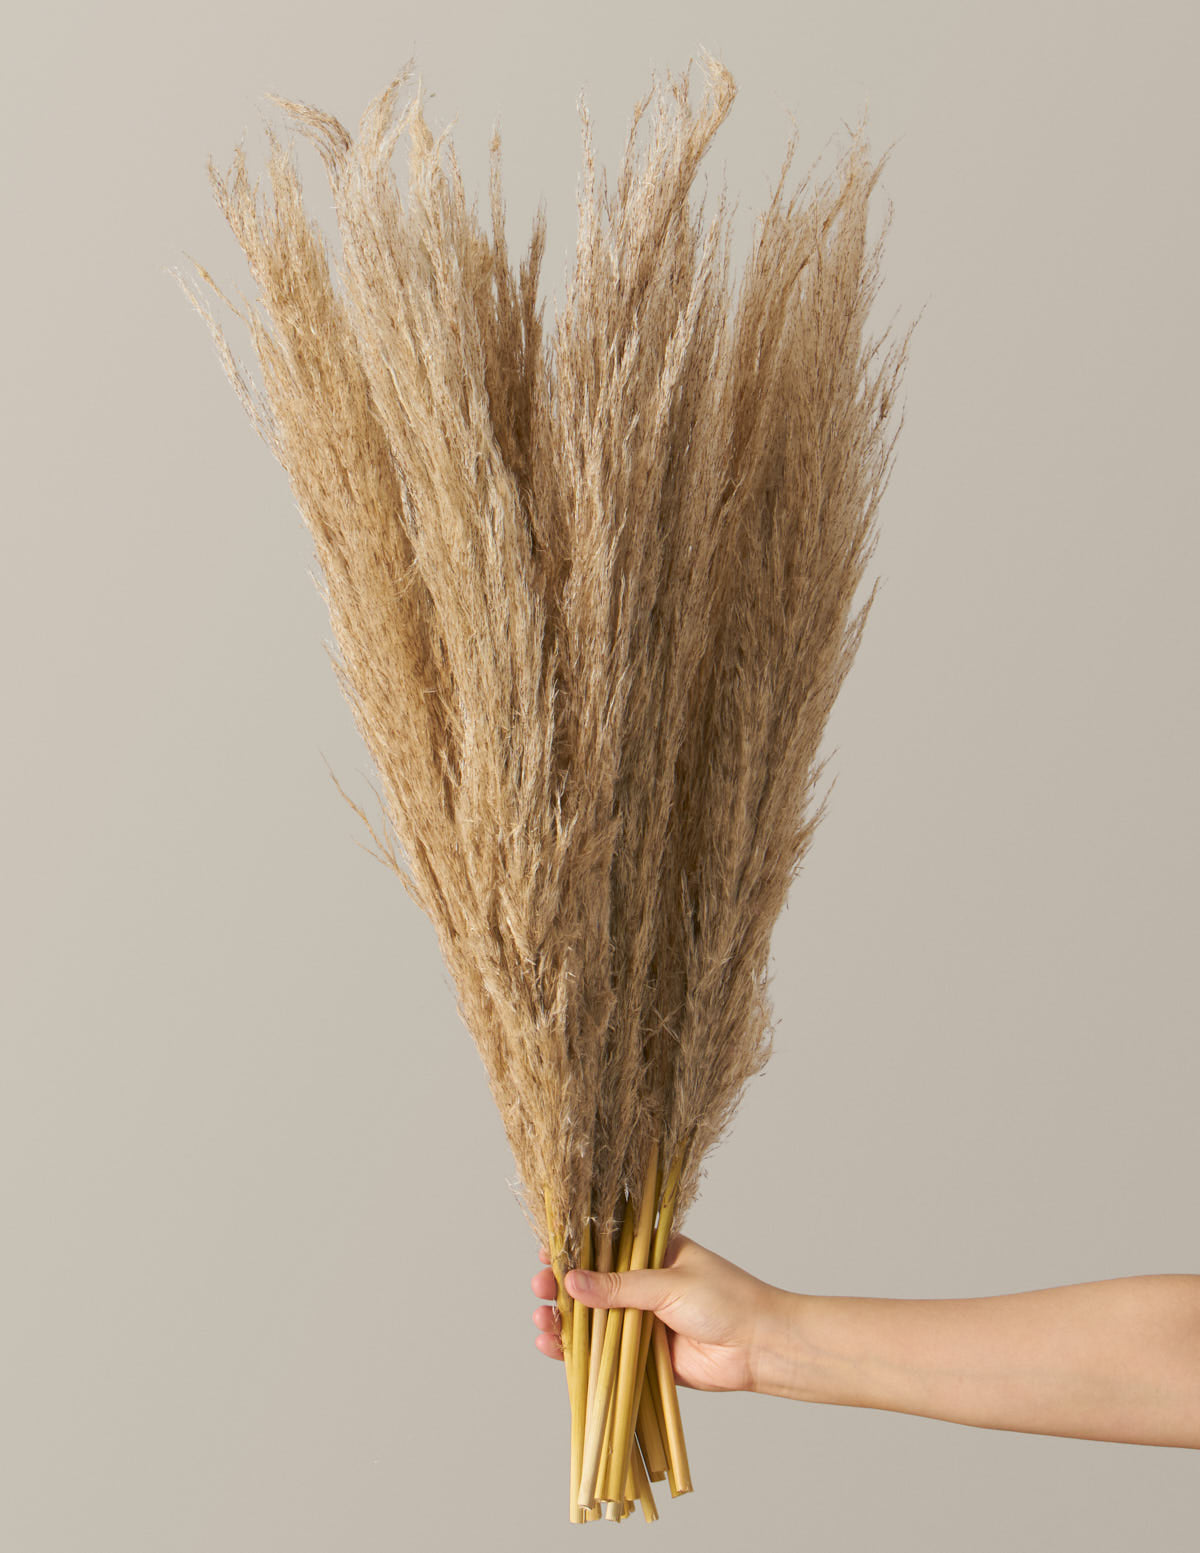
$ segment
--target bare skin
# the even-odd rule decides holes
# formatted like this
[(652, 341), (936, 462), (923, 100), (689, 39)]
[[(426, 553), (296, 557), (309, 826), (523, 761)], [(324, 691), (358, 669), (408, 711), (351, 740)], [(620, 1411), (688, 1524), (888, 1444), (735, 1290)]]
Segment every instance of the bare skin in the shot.
[[(625, 1306), (655, 1311), (667, 1328), (677, 1383), (702, 1390), (746, 1390), (802, 1400), (904, 1412), (975, 1426), (1107, 1441), (1200, 1448), (1200, 1274), (1163, 1274), (1126, 1277), (1009, 1294), (959, 1299), (896, 1299), (790, 1293), (760, 1280), (684, 1236), (673, 1237), (663, 1269), (618, 1274), (568, 1274), (567, 1290), (591, 1307)], [(544, 1303), (533, 1312), (538, 1349), (561, 1360), (557, 1309)], [(539, 1300), (555, 1299), (554, 1274), (545, 1266), (530, 1282)]]

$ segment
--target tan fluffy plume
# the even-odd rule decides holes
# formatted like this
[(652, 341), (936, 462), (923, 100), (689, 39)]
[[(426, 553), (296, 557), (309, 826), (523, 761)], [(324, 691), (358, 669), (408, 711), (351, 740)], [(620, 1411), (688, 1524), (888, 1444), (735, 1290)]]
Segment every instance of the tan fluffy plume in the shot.
[[(785, 195), (795, 137), (736, 289), (731, 287), (726, 199), (707, 223), (688, 203), (699, 165), (736, 96), (730, 71), (704, 51), (708, 93), (693, 107), (686, 73), (654, 86), (636, 107), (615, 191), (598, 190), (588, 115), (581, 102), (586, 180), (565, 303), (547, 330), (537, 296), (546, 235), (543, 208), (515, 273), (506, 248), (498, 132), (491, 139), (490, 236), (468, 205), (449, 133), (431, 134), (418, 90), (399, 111), (412, 63), (368, 107), (354, 137), (330, 114), (276, 98), (291, 124), (319, 149), (330, 181), (342, 253), (336, 262), (305, 207), (293, 154), (271, 131), (267, 190), (251, 179), (243, 152), (210, 180), (258, 289), (244, 320), (262, 373), (260, 386), (245, 375), (201, 295), (191, 288), (243, 403), (284, 468), (314, 541), (339, 657), (333, 665), (378, 773), (387, 823), (371, 839), (432, 921), (513, 1150), (526, 1213), (562, 1268), (619, 1255), (617, 1233), (646, 1196), (677, 1226), (696, 1193), (702, 1164), (771, 1048), (767, 961), (772, 930), (825, 807), (814, 805), (823, 729), (862, 632), (874, 591), (856, 608), (899, 427), (895, 403), (909, 340), (866, 339), (884, 237), (867, 243), (868, 205), (886, 159), (872, 165), (860, 127), (832, 177)], [(564, 1348), (601, 1341), (563, 1296)], [(409, 177), (403, 198), (391, 164), (406, 135)], [(581, 1441), (590, 1403), (571, 1381)]]

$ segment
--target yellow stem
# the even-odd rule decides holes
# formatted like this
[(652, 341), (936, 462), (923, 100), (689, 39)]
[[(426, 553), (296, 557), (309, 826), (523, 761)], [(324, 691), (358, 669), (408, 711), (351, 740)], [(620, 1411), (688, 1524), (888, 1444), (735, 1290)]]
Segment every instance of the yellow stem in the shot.
[(665, 1444), (668, 1456), (670, 1478), (673, 1496), (693, 1490), (666, 1330), (661, 1322), (655, 1322), (652, 1345), (659, 1399), (663, 1414)]
[(646, 1388), (650, 1399), (652, 1411), (662, 1440), (667, 1461), (666, 1472), (672, 1496), (675, 1496), (678, 1492), (673, 1466), (666, 1448), (666, 1433), (665, 1416), (659, 1391), (656, 1365), (654, 1361), (652, 1350), (646, 1373)]
[[(590, 1323), (590, 1348), (587, 1393), (589, 1401), (587, 1416), (590, 1415), (591, 1400), (596, 1393), (607, 1321), (608, 1311), (604, 1307), (591, 1310)], [(595, 1255), (595, 1269), (606, 1273), (612, 1270), (614, 1255), (613, 1237), (605, 1232), (601, 1237)]]
[(644, 1378), (636, 1426), (636, 1436), (645, 1461), (649, 1478), (653, 1481), (662, 1481), (667, 1475), (667, 1457), (651, 1393), (650, 1377), (648, 1372)]
[(650, 1267), (659, 1268), (663, 1266), (673, 1224), (683, 1163), (682, 1149), (675, 1156), (663, 1187), (661, 1204), (653, 1240), (649, 1263)]
[[(640, 1389), (641, 1374), (638, 1362), (643, 1353), (641, 1342), (643, 1311), (627, 1307), (621, 1311), (621, 1346), (611, 1474), (608, 1480), (610, 1497), (617, 1497), (625, 1478), (629, 1473), (634, 1420)], [(631, 1269), (641, 1269), (648, 1266), (653, 1247), (656, 1201), (655, 1190), (658, 1179), (659, 1148), (656, 1140), (651, 1147), (642, 1194), (636, 1234), (630, 1262)]]
[(652, 1522), (658, 1520), (658, 1512), (651, 1487), (647, 1466), (644, 1461), (641, 1450), (635, 1440), (631, 1458), (634, 1485), (636, 1496), (641, 1502), (645, 1521)]
[(616, 1498), (614, 1496), (602, 1491), (599, 1485), (604, 1484), (607, 1478), (611, 1452), (614, 1413), (611, 1401), (606, 1417), (600, 1456), (600, 1466), (598, 1478), (598, 1490), (603, 1504)]
[[(673, 1495), (692, 1491), (692, 1484), (674, 1374), (666, 1332), (661, 1322), (655, 1321), (652, 1343), (658, 1402), (662, 1416), (664, 1443), (667, 1451), (669, 1478)], [(675, 1155), (663, 1192), (663, 1201), (655, 1234), (651, 1266), (662, 1267), (673, 1224), (684, 1157), (682, 1146)]]
[[(589, 1396), (582, 1469), (578, 1500), (581, 1507), (597, 1502), (597, 1487), (606, 1422), (609, 1414), (619, 1353), (621, 1329), (619, 1321), (609, 1320), (605, 1327), (603, 1348), (596, 1383)], [(628, 1269), (634, 1235), (634, 1214), (630, 1206), (625, 1213), (617, 1255), (616, 1270), (622, 1272)]]
[[(589, 1309), (578, 1302), (572, 1300), (572, 1324), (569, 1386), (572, 1399), (571, 1426), (571, 1461), (570, 1502), (573, 1523), (585, 1519), (579, 1504), (579, 1489), (582, 1470), (588, 1387), (589, 1343)], [(592, 1262), (592, 1235), (590, 1219), (585, 1223), (583, 1244), (581, 1250), (581, 1267), (590, 1269)]]

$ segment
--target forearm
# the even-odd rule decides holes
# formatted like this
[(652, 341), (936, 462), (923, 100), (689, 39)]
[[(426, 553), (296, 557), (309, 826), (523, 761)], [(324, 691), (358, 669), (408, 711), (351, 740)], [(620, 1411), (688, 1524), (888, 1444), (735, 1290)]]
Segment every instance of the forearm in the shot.
[(1200, 1448), (1200, 1276), (1171, 1274), (1124, 1278), (982, 1298), (923, 1300), (797, 1295), (781, 1292), (764, 1326), (753, 1389), (798, 1399), (907, 1412), (976, 1426), (1106, 1440)]

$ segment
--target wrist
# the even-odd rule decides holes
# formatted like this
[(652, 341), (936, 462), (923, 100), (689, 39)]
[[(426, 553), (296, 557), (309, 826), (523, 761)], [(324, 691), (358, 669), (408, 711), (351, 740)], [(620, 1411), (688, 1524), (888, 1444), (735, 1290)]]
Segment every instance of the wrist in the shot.
[(824, 1401), (817, 1352), (810, 1338), (811, 1307), (816, 1297), (770, 1287), (760, 1313), (750, 1365), (750, 1381), (747, 1389), (753, 1392), (806, 1401)]

